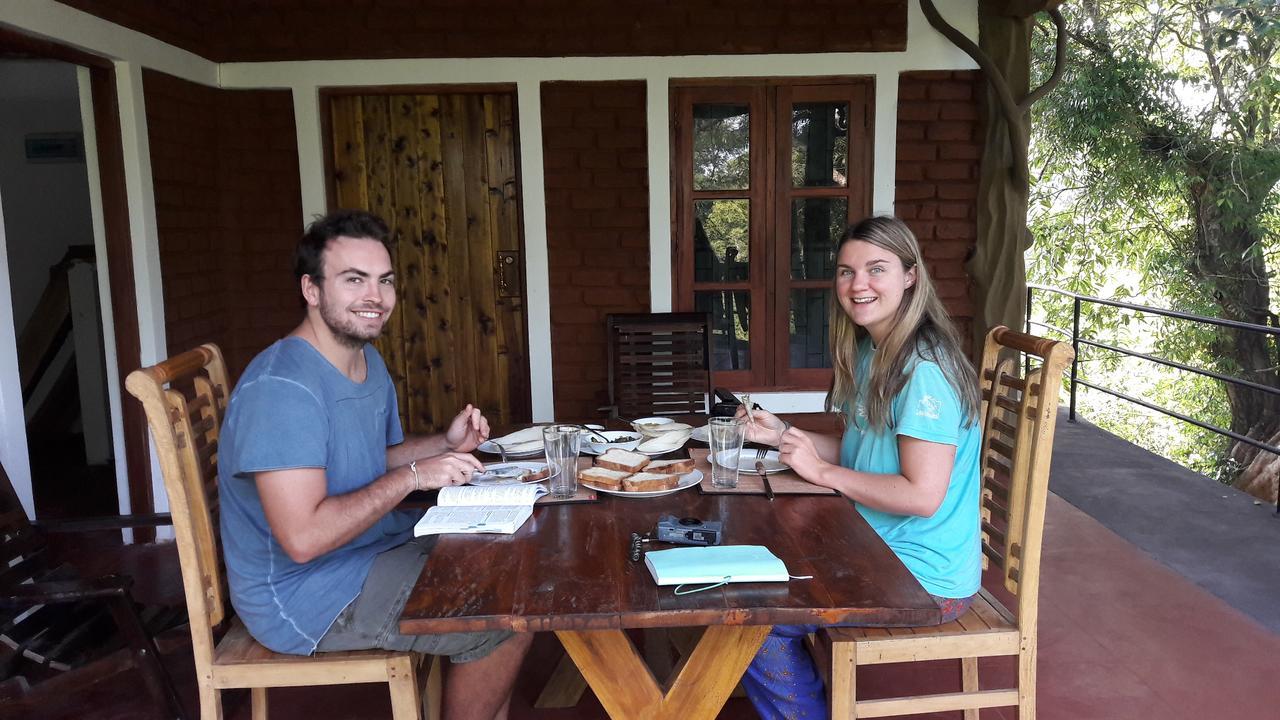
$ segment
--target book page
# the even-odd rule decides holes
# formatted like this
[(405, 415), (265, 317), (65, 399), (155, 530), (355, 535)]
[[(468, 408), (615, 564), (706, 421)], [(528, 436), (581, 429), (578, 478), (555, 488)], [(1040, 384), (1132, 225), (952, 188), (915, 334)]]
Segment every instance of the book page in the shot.
[(532, 505), (538, 497), (548, 492), (539, 482), (521, 485), (455, 486), (444, 487), (440, 490), (437, 500), (437, 506), (446, 507), (491, 505), (508, 506)]
[(449, 533), (513, 533), (528, 519), (532, 511), (531, 506), (463, 507), (443, 507), (437, 506), (430, 509), (415, 526), (414, 531), (415, 536)]

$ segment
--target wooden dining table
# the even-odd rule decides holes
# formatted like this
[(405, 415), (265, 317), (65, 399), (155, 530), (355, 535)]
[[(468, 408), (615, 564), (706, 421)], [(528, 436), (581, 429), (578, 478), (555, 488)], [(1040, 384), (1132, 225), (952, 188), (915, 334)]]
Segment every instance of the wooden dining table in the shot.
[[(593, 504), (537, 505), (530, 520), (512, 535), (442, 535), (410, 595), (400, 621), (401, 633), (420, 634), (504, 629), (519, 632), (554, 632), (612, 718), (715, 718), (773, 625), (855, 623), (888, 626), (934, 625), (941, 619), (938, 606), (847, 500), (839, 496), (806, 496), (703, 495), (693, 487), (660, 497), (636, 498), (605, 495)], [(724, 544), (764, 545), (783, 561), (791, 575), (812, 578), (768, 583), (738, 583), (677, 597), (670, 586), (657, 586), (644, 563), (629, 560), (630, 533), (651, 531), (662, 514), (722, 521)], [(629, 628), (706, 627), (692, 653), (666, 678), (656, 678), (627, 634)], [(673, 546), (649, 544), (647, 550)]]

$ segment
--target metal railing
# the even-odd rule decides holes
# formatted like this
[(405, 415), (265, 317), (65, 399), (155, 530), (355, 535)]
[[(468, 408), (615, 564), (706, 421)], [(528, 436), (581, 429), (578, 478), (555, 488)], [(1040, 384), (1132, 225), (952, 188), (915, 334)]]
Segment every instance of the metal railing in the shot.
[[(1280, 342), (1280, 328), (1203, 316), (1083, 295), (1049, 286), (1028, 283), (1026, 294), (1026, 329), (1029, 334), (1034, 325), (1070, 338), (1075, 355), (1070, 367), (1069, 384), (1069, 420), (1075, 422), (1077, 399), (1077, 388), (1081, 386), (1099, 391), (1260, 449), (1280, 456), (1280, 448), (1221, 427), (1197, 419), (1113, 389), (1101, 386), (1083, 379), (1079, 376), (1080, 348), (1085, 346), (1140, 359), (1208, 377), (1227, 383), (1274, 395), (1280, 395), (1279, 389), (1125, 348), (1082, 337), (1080, 331), (1081, 308), (1084, 303), (1088, 303), (1153, 314), (1186, 321), (1266, 334)], [(1072, 328), (1068, 330), (1032, 320), (1033, 290), (1056, 294), (1073, 299)], [(1280, 486), (1277, 487), (1276, 512), (1280, 516)]]

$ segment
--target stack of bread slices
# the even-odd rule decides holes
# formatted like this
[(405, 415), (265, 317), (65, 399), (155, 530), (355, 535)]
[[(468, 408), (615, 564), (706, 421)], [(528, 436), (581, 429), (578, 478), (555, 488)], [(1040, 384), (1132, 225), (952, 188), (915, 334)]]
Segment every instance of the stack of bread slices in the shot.
[(677, 487), (681, 475), (691, 472), (694, 468), (694, 461), (690, 458), (654, 461), (644, 454), (613, 448), (595, 458), (595, 466), (579, 471), (578, 480), (599, 488), (629, 492), (646, 492), (672, 489)]

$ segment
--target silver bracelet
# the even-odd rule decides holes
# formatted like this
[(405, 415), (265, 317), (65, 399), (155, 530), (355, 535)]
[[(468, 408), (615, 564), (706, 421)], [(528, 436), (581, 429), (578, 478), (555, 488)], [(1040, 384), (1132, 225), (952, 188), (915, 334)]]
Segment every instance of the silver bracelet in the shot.
[(414, 491), (420, 491), (419, 474), (416, 467), (416, 460), (409, 462), (409, 468), (412, 474), (414, 482)]

